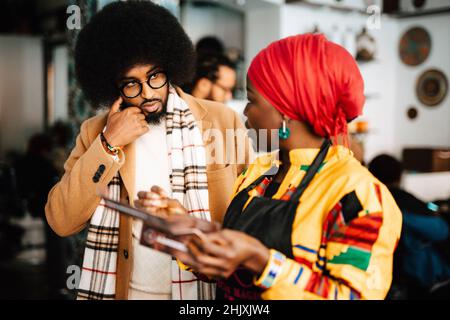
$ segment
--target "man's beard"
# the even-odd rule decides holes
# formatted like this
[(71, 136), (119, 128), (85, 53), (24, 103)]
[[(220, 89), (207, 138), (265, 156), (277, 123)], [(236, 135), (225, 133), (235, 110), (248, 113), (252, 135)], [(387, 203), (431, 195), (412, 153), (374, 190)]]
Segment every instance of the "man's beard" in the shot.
[(162, 110), (159, 112), (155, 112), (149, 113), (145, 115), (145, 119), (149, 125), (159, 125), (164, 117), (166, 116), (167, 112), (167, 101), (168, 100), (164, 101), (161, 99), (151, 99), (153, 100), (148, 100), (144, 101), (141, 105), (141, 107), (145, 104), (149, 102), (158, 101), (160, 102), (162, 106)]
[[(167, 99), (165, 103), (163, 100), (159, 99), (153, 99), (155, 100), (150, 100), (144, 101), (141, 105), (141, 106), (148, 102), (159, 101), (161, 102), (162, 106), (162, 110), (159, 112), (155, 112), (146, 114), (145, 117), (146, 122), (151, 125), (159, 125), (163, 119), (167, 114)], [(130, 107), (133, 105), (124, 103), (123, 109), (124, 108)], [(139, 109), (140, 107), (142, 111), (142, 109), (140, 106)]]
[(165, 117), (167, 113), (167, 103), (165, 103), (164, 105), (163, 103), (162, 110), (159, 112), (155, 113), (150, 113), (145, 116), (145, 120), (146, 120), (148, 124), (153, 125), (159, 125), (161, 122)]

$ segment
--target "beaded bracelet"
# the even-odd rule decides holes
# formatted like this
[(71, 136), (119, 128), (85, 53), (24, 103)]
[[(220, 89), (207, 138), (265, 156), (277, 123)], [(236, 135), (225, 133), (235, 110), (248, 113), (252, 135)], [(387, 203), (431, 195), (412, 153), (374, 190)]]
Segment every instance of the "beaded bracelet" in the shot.
[(258, 286), (264, 289), (270, 288), (273, 284), (277, 276), (280, 272), (284, 263), (286, 260), (286, 256), (278, 251), (271, 249), (270, 252), (270, 257), (266, 267), (263, 273), (259, 279), (254, 283)]
[(106, 146), (109, 151), (116, 155), (119, 153), (120, 147), (114, 147), (109, 144), (104, 135), (103, 133), (104, 132), (100, 133), (100, 138), (101, 140)]

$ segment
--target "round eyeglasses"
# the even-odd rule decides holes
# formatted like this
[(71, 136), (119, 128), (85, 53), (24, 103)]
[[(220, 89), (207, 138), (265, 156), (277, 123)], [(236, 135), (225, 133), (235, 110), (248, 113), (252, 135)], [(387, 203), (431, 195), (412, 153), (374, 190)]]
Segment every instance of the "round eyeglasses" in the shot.
[(154, 73), (150, 75), (146, 81), (140, 82), (136, 80), (129, 81), (119, 86), (121, 93), (127, 98), (134, 98), (138, 96), (142, 93), (143, 87), (143, 82), (147, 82), (151, 89), (159, 89), (166, 85), (168, 81), (167, 75), (163, 72), (159, 71)]

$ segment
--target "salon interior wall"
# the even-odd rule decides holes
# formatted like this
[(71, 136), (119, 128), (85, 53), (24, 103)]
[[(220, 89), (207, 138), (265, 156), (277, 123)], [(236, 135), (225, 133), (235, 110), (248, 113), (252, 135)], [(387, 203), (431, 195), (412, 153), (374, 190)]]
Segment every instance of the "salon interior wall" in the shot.
[[(187, 5), (182, 8), (181, 14), (183, 25), (194, 42), (204, 35), (209, 34), (223, 35), (224, 40), (231, 41), (235, 38), (240, 43), (244, 42), (246, 70), (254, 56), (263, 48), (274, 41), (287, 36), (312, 31), (315, 25), (335, 41), (344, 42), (343, 35), (348, 34), (354, 38), (366, 24), (368, 16), (360, 13), (345, 12), (328, 9), (313, 8), (295, 4), (273, 5), (267, 5), (261, 6), (250, 6), (245, 10), (244, 29), (242, 29), (238, 18), (230, 20), (233, 14), (223, 16), (221, 8), (198, 8)], [(395, 80), (396, 58), (392, 50), (396, 50), (397, 43), (398, 25), (396, 21), (382, 16), (381, 28), (370, 32), (377, 42), (378, 50), (376, 61), (360, 65), (362, 73), (366, 83), (366, 92), (369, 97), (367, 101), (363, 118), (370, 122), (371, 132), (365, 139), (366, 150), (365, 154), (366, 159), (370, 159), (377, 154), (383, 152), (395, 152), (396, 146), (394, 137), (395, 129)], [(231, 101), (229, 105), (242, 114), (246, 101)], [(231, 21), (238, 23), (234, 29), (230, 30)]]
[[(416, 26), (423, 26), (430, 34), (432, 42), (432, 47), (430, 55), (424, 63), (415, 67), (408, 66), (402, 63), (398, 60), (396, 72), (398, 81), (396, 100), (396, 143), (401, 146), (406, 147), (450, 147), (450, 92), (440, 105), (431, 108), (421, 104), (416, 95), (416, 82), (419, 76), (425, 71), (432, 68), (436, 68), (443, 71), (450, 83), (450, 58), (449, 60), (450, 46), (449, 34), (450, 30), (450, 13), (444, 14), (406, 19), (399, 20), (399, 34), (398, 38), (409, 29)], [(418, 111), (418, 117), (413, 120), (408, 119), (406, 114), (409, 107), (415, 107)]]
[(34, 37), (0, 36), (0, 156), (6, 155), (4, 153), (10, 150), (25, 151), (28, 139), (32, 134), (43, 131), (44, 115), (44, 91), (43, 82), (44, 76), (43, 63), (36, 63), (36, 61), (43, 61), (43, 48), (41, 39)]
[[(381, 153), (388, 153), (400, 157), (403, 148), (413, 146), (450, 147), (450, 93), (439, 107), (431, 109), (420, 104), (416, 97), (415, 88), (417, 77), (425, 70), (432, 67), (440, 67), (450, 80), (450, 61), (447, 56), (450, 51), (450, 42), (447, 35), (450, 30), (450, 14), (446, 14), (402, 19), (396, 19), (382, 14), (379, 28), (370, 29), (369, 34), (373, 36), (377, 44), (376, 59), (372, 62), (359, 64), (365, 82), (367, 99), (363, 114), (360, 119), (369, 121), (370, 131), (364, 138), (365, 152), (365, 160), (369, 161), (375, 156)], [(312, 31), (315, 25), (332, 40), (344, 44), (346, 35), (354, 38), (368, 22), (368, 15), (359, 13), (334, 10), (327, 8), (315, 8), (294, 4), (285, 5), (246, 13), (246, 59), (248, 63), (258, 51), (274, 40), (293, 35)], [(415, 25), (423, 25), (430, 32), (433, 42), (432, 54), (423, 65), (416, 67), (405, 66), (401, 61), (398, 54), (398, 43), (403, 32)], [(419, 117), (411, 122), (406, 116), (406, 111), (410, 105), (418, 107)]]
[(194, 44), (200, 39), (205, 36), (213, 35), (222, 40), (227, 48), (231, 47), (235, 47), (241, 50), (244, 48), (244, 35), (242, 31), (244, 30), (243, 21), (243, 14), (237, 11), (218, 6), (212, 6), (198, 7), (188, 2), (181, 6), (181, 11), (180, 16), (182, 25)]
[[(381, 152), (395, 152), (397, 147), (394, 137), (395, 133), (395, 112), (396, 90), (395, 69), (397, 61), (395, 54), (397, 40), (398, 26), (397, 21), (382, 15), (380, 22), (380, 28), (368, 30), (370, 34), (375, 38), (377, 45), (376, 59), (371, 62), (358, 64), (365, 82), (365, 91), (367, 98), (362, 120), (367, 120), (370, 125), (370, 133), (364, 137), (365, 153), (366, 162)], [(356, 12), (334, 10), (327, 8), (315, 8), (294, 4), (288, 4), (281, 7), (280, 14), (281, 25), (279, 38), (312, 31), (317, 26), (320, 32), (324, 33), (330, 40), (352, 48), (350, 39), (355, 39), (356, 35), (367, 25), (368, 15)]]
[[(432, 42), (432, 46), (430, 54), (426, 61), (419, 66), (411, 67), (404, 64), (398, 59), (396, 73), (397, 77), (396, 114), (396, 126), (395, 130), (396, 143), (403, 147), (427, 147), (450, 148), (450, 92), (440, 105), (431, 108), (421, 104), (416, 95), (416, 81), (423, 72), (431, 68), (437, 68), (445, 73), (450, 85), (450, 61), (449, 57), (450, 47), (449, 35), (450, 29), (450, 13), (437, 15), (411, 18), (399, 20), (399, 38), (409, 29), (416, 26), (422, 26), (429, 32)], [(410, 192), (425, 201), (433, 201), (437, 199), (444, 199), (450, 197), (450, 172), (439, 172), (437, 173), (408, 173), (403, 176), (402, 185)], [(408, 107), (415, 107), (418, 111), (418, 117), (412, 121), (407, 118), (406, 114)], [(433, 5), (434, 1), (428, 1), (429, 5)]]
[(245, 12), (245, 52), (246, 70), (248, 70), (249, 65), (252, 60), (262, 48), (264, 48), (272, 42), (281, 38), (281, 26), (282, 28), (281, 14), (282, 6), (274, 5), (272, 6), (266, 6), (258, 8), (253, 8)]

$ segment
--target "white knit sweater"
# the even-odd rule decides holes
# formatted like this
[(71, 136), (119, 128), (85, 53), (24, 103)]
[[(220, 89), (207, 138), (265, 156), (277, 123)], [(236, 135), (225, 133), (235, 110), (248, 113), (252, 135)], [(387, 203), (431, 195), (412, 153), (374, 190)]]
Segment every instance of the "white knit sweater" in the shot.
[[(139, 243), (142, 226), (142, 221), (138, 220), (134, 220), (132, 229), (133, 237), (133, 253), (134, 258), (130, 284), (129, 299), (171, 299), (171, 256), (140, 245)], [(149, 191), (152, 185), (158, 185), (171, 195), (170, 174), (166, 137), (166, 130), (165, 123), (163, 120), (160, 125), (154, 126), (150, 126), (150, 131), (136, 140), (135, 189), (134, 199), (137, 199), (137, 193), (140, 191)]]

